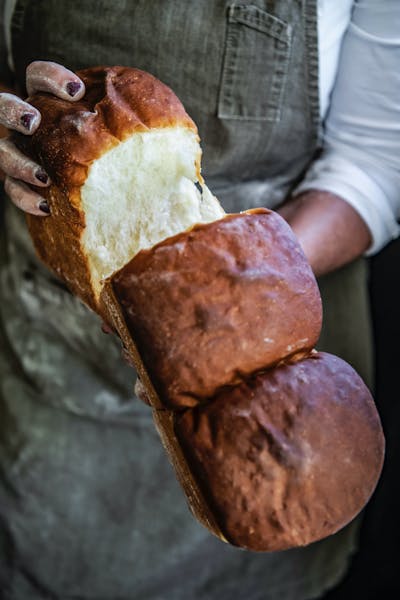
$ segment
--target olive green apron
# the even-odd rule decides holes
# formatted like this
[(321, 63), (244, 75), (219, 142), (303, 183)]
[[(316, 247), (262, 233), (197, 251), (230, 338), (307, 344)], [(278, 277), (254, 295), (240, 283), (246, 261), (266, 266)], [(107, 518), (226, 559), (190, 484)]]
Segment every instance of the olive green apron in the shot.
[[(243, 600), (298, 600), (315, 597), (342, 576), (355, 545), (357, 522), (328, 539), (305, 548), (270, 554), (258, 554), (235, 549), (214, 538), (192, 518), (153, 426), (149, 408), (133, 397), (134, 372), (121, 360), (118, 341), (100, 332), (100, 322), (36, 261), (21, 213), (8, 205), (0, 284), (1, 387), (0, 392), (0, 587), (4, 600), (68, 599), (101, 600)], [(98, 1), (18, 0), (12, 23), (12, 46), (17, 78), (22, 86), (26, 64), (35, 59), (54, 60), (75, 69), (101, 63), (131, 65), (150, 71), (172, 87), (198, 125), (204, 152), (203, 176), (229, 212), (254, 206), (279, 204), (302, 175), (319, 145), (317, 31), (315, 1), (269, 0), (235, 3), (223, 0), (132, 0)], [(320, 281), (324, 295), (325, 327), (320, 346), (344, 357), (368, 380), (370, 368), (370, 345), (364, 267), (360, 262)]]

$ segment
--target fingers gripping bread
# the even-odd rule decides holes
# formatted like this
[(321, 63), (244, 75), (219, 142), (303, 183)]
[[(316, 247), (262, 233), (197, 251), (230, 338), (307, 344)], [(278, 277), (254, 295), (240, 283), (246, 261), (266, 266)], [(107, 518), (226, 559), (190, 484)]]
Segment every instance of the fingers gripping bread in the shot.
[(288, 225), (276, 214), (263, 208), (227, 216), (204, 184), (200, 174), (200, 150), (196, 127), (172, 91), (151, 76), (135, 69), (98, 67), (78, 73), (88, 88), (85, 98), (74, 105), (41, 93), (29, 99), (43, 114), (41, 128), (32, 138), (16, 138), (21, 149), (43, 164), (54, 182), (47, 194), (52, 216), (46, 219), (29, 217), (29, 227), (40, 257), (90, 306), (115, 327), (136, 366), (158, 430), (195, 515), (219, 538), (249, 549), (271, 551), (307, 544), (338, 531), (361, 510), (375, 487), (382, 465), (384, 441), (378, 416), (368, 390), (353, 369), (338, 358), (312, 350), (320, 334), (322, 316), (320, 295), (312, 272)]
[(48, 190), (39, 192), (46, 194), (52, 215), (44, 222), (28, 217), (28, 224), (38, 252), (43, 261), (64, 279), (72, 290), (96, 311), (100, 312), (99, 295), (102, 287), (101, 280), (122, 266), (139, 251), (198, 222), (206, 222), (222, 217), (225, 212), (204, 185), (201, 195), (195, 184), (202, 181), (200, 170), (201, 151), (196, 127), (170, 89), (150, 75), (139, 70), (122, 67), (104, 68), (98, 67), (78, 73), (86, 86), (86, 94), (79, 102), (71, 103), (44, 93), (35, 95), (28, 100), (43, 114), (40, 127), (33, 137), (17, 135), (16, 142), (20, 149), (48, 168), (53, 184)]

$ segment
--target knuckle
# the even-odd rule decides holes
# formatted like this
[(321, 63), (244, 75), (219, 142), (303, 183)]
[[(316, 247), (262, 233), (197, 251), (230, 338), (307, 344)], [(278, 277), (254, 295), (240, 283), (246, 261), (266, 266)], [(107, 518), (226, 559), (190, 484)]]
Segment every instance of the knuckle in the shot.
[(15, 180), (10, 176), (6, 176), (6, 178), (4, 184), (4, 189), (6, 193), (10, 199), (14, 204), (18, 204), (19, 201), (18, 198), (19, 197), (17, 185)]
[(9, 179), (10, 179), (8, 175), (6, 175), (4, 182), (4, 189), (7, 195), (10, 196), (9, 189), (10, 184)]
[(9, 170), (8, 165), (8, 161), (4, 154), (1, 150), (1, 147), (0, 149), (0, 169), (6, 174), (8, 174)]
[(32, 161), (18, 150), (13, 143), (6, 139), (4, 140), (0, 140), (0, 165), (7, 174), (14, 177), (18, 176), (28, 169)]
[(31, 214), (41, 214), (39, 206), (43, 198), (31, 190), (23, 183), (11, 177), (6, 177), (4, 188), (12, 203), (18, 208)]
[(0, 159), (6, 153), (10, 151), (10, 146), (11, 148), (12, 144), (8, 139), (9, 138), (1, 138), (0, 141)]
[(46, 62), (44, 61), (39, 60), (35, 60), (28, 64), (26, 68), (26, 76), (28, 77), (35, 73), (38, 70), (42, 69)]

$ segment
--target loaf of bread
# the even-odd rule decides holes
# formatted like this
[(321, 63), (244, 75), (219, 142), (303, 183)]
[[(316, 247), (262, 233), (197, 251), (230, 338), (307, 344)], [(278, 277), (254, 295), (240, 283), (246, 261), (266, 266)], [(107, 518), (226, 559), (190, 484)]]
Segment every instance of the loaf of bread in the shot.
[(259, 551), (274, 551), (308, 544), (334, 533), (354, 518), (371, 496), (382, 468), (384, 441), (380, 422), (370, 393), (356, 372), (339, 358), (313, 350), (321, 330), (322, 310), (317, 284), (301, 248), (287, 224), (274, 212), (261, 208), (227, 216), (202, 179), (200, 171), (201, 152), (196, 127), (172, 91), (146, 72), (123, 67), (99, 67), (79, 72), (87, 88), (85, 98), (74, 104), (40, 93), (28, 100), (42, 112), (42, 125), (32, 137), (15, 136), (18, 147), (45, 167), (53, 181), (46, 192), (52, 216), (45, 218), (28, 216), (29, 228), (40, 258), (66, 282), (70, 289), (114, 327), (136, 367), (157, 428), (195, 516), (217, 536), (237, 546)]

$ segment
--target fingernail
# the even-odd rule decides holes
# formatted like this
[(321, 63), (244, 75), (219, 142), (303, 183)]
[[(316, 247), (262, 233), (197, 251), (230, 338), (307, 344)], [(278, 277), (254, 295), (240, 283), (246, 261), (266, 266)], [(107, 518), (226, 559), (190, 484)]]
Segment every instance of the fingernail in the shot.
[(46, 172), (42, 169), (38, 169), (35, 173), (35, 176), (41, 183), (46, 184), (48, 183), (49, 179), (49, 178)]
[(46, 214), (50, 214), (50, 209), (47, 202), (44, 200), (42, 200), (39, 204), (39, 208), (42, 212)]
[(72, 97), (73, 97), (78, 93), (81, 88), (81, 83), (79, 82), (70, 82), (66, 84), (66, 89), (68, 94)]
[(34, 120), (34, 115), (30, 113), (25, 113), (21, 116), (20, 120), (23, 126), (29, 131), (30, 131), (32, 124), (33, 118)]

